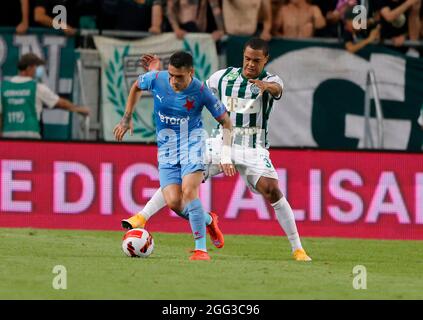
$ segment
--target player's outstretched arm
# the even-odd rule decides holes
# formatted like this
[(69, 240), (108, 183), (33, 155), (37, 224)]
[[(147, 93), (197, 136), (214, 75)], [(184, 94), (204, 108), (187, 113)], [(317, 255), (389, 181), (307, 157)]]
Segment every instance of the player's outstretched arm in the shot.
[(113, 134), (115, 135), (116, 140), (120, 142), (123, 138), (126, 132), (129, 130), (131, 135), (133, 134), (133, 129), (132, 116), (136, 104), (140, 98), (142, 93), (141, 89), (139, 89), (138, 85), (138, 81), (135, 81), (130, 90), (128, 97), (124, 115), (119, 123), (115, 127), (113, 130)]
[(279, 83), (275, 82), (268, 82), (255, 79), (250, 79), (249, 81), (250, 83), (254, 83), (259, 89), (261, 94), (262, 94), (266, 91), (270, 93), (273, 97), (280, 97), (282, 94), (283, 89), (281, 85)]
[(223, 130), (223, 142), (221, 154), (221, 158), (220, 165), (222, 170), (226, 176), (235, 176), (236, 171), (231, 159), (232, 134), (233, 128), (232, 123), (229, 116), (226, 111), (218, 120), (222, 126)]

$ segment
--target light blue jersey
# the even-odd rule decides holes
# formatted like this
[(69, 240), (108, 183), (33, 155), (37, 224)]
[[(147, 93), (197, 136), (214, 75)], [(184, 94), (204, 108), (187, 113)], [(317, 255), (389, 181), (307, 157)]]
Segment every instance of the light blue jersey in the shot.
[(204, 144), (206, 136), (203, 127), (201, 113), (205, 106), (216, 120), (220, 118), (227, 112), (225, 107), (202, 82), (195, 78), (186, 89), (180, 92), (175, 92), (169, 82), (169, 73), (165, 71), (153, 71), (139, 76), (138, 87), (142, 90), (151, 92), (154, 98), (154, 116), (156, 127), (161, 188), (172, 183), (181, 184), (184, 175), (200, 170), (204, 170), (203, 159)]

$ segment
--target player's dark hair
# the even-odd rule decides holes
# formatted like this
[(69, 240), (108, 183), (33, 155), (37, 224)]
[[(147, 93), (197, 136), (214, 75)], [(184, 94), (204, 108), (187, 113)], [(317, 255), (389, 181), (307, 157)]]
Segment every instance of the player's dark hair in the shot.
[(183, 51), (178, 51), (171, 55), (170, 59), (169, 60), (169, 64), (176, 68), (184, 68), (182, 67), (188, 68), (192, 68), (193, 66), (193, 58), (191, 54), (187, 52)]
[(255, 37), (248, 40), (244, 45), (243, 51), (245, 51), (247, 47), (249, 47), (255, 50), (259, 50), (263, 51), (264, 55), (267, 57), (269, 54), (269, 47), (268, 42), (265, 41), (259, 38), (257, 38)]

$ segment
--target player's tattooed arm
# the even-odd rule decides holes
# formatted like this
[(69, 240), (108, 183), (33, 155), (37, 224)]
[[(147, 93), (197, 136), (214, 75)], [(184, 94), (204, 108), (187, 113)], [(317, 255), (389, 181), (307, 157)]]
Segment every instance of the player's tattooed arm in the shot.
[(117, 141), (121, 141), (128, 130), (129, 130), (131, 135), (133, 135), (133, 127), (132, 116), (136, 104), (140, 98), (142, 93), (141, 89), (139, 89), (138, 85), (138, 81), (135, 81), (130, 90), (128, 97), (124, 115), (118, 124), (113, 128), (113, 133)]

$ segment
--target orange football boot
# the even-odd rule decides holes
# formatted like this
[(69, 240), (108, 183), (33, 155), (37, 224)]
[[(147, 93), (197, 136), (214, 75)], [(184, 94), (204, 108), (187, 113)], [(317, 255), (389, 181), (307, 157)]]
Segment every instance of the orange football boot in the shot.
[(312, 260), (307, 254), (304, 249), (298, 249), (293, 252), (293, 256), (294, 260), (299, 261), (312, 261)]
[(147, 221), (141, 214), (137, 214), (130, 217), (131, 218), (121, 220), (121, 224), (124, 229), (131, 229), (140, 228), (144, 228)]
[(212, 217), (212, 221), (210, 225), (207, 226), (207, 230), (210, 236), (211, 240), (213, 244), (216, 248), (222, 248), (224, 245), (224, 238), (223, 234), (219, 228), (218, 223), (218, 218), (217, 214), (213, 212), (209, 212), (210, 216)]
[(193, 261), (196, 260), (203, 260), (207, 261), (211, 260), (211, 258), (207, 252), (200, 250), (194, 250), (193, 253), (194, 254), (190, 256), (189, 260)]

